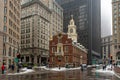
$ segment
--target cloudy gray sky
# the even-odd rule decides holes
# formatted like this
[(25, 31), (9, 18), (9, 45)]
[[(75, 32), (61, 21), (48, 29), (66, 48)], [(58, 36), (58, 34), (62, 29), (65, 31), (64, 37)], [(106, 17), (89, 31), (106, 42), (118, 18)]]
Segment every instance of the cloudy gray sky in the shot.
[(101, 0), (101, 35), (102, 37), (107, 36), (112, 34), (112, 5), (111, 0)]

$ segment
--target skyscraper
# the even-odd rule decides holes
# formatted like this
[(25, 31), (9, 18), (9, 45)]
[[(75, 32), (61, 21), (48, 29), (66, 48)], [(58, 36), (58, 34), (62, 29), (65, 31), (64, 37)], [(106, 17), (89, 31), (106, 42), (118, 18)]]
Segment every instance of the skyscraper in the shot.
[(63, 17), (64, 15), (63, 26), (64, 26), (63, 29), (64, 32), (67, 32), (67, 26), (69, 22), (70, 16), (71, 15), (75, 16), (74, 17), (74, 19), (76, 23), (75, 23), (77, 27), (78, 41), (80, 43), (85, 46), (88, 50), (88, 64), (92, 64), (92, 60), (93, 62), (99, 59), (100, 57), (100, 52), (101, 40), (100, 42), (101, 38), (101, 24), (100, 7), (100, 0), (56, 0), (63, 8)]

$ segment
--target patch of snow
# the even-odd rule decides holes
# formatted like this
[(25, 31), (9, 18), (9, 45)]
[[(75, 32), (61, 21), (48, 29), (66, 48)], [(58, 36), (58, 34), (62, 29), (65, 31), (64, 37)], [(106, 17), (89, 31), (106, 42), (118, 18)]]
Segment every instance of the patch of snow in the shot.
[(60, 67), (60, 70), (59, 67), (49, 68), (48, 68), (44, 66), (40, 66), (39, 68), (42, 68), (46, 70), (57, 71), (64, 71), (71, 70), (82, 69), (80, 67), (74, 68), (70, 68)]
[(21, 69), (25, 71), (17, 73), (9, 73), (6, 75), (16, 75), (29, 73), (34, 72), (34, 70), (25, 68)]
[(87, 67), (92, 67), (92, 65), (88, 65)]
[(107, 68), (104, 70), (103, 69), (93, 70), (93, 72), (105, 73), (108, 74), (106, 73), (111, 74), (115, 74), (114, 71), (113, 67), (114, 68), (112, 65), (109, 65), (105, 67)]
[(96, 72), (107, 73), (115, 74), (114, 73), (114, 71), (112, 70), (108, 70), (98, 69), (100, 70), (96, 70)]
[(24, 71), (27, 70), (26, 66), (25, 68), (20, 69)]

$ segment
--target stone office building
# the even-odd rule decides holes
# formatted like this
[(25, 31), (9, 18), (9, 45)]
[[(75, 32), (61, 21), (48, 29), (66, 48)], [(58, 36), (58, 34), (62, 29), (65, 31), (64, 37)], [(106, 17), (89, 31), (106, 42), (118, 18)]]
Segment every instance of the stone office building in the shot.
[(49, 34), (50, 20), (50, 16), (51, 12), (49, 8), (44, 5), (41, 1), (37, 0), (35, 0), (27, 2), (21, 5), (22, 9), (21, 26), (21, 51), (22, 57), (21, 57), (23, 62), (32, 62), (32, 63), (41, 65), (41, 63), (43, 63), (47, 62), (49, 46)]
[(3, 20), (4, 16), (3, 18), (4, 14), (4, 1), (2, 0), (0, 0), (0, 12), (1, 10), (0, 15), (0, 67), (2, 65), (3, 61)]
[(20, 52), (20, 34), (21, 36), (20, 32), (21, 28), (20, 23), (20, 19), (21, 15), (20, 17), (21, 13), (20, 15), (21, 11), (21, 0), (0, 0), (5, 2), (3, 3), (0, 2), (0, 4), (4, 4), (4, 8), (2, 9), (4, 9), (3, 13), (4, 11), (4, 16), (2, 17), (4, 17), (3, 21), (4, 19), (3, 32), (4, 32), (3, 39), (3, 60), (6, 66), (13, 64), (13, 61), (16, 56), (16, 54)]
[(63, 11), (61, 7), (53, 0), (23, 0), (22, 3), (22, 10), (21, 27), (21, 49), (23, 57), (22, 55), (22, 60), (26, 62), (33, 62), (33, 63), (41, 65), (42, 63), (45, 64), (46, 64), (48, 60), (47, 61), (49, 54), (48, 56), (49, 44), (49, 40), (54, 33), (55, 35), (58, 31), (62, 32), (63, 28)]
[(112, 26), (113, 40), (113, 53), (112, 54), (114, 63), (116, 63), (120, 65), (120, 0), (112, 0)]
[(49, 54), (49, 67), (53, 67), (62, 66), (62, 67), (66, 65), (67, 64), (74, 65), (72, 66), (77, 67), (81, 65), (79, 64), (87, 64), (87, 52), (86, 48), (78, 43), (77, 42), (76, 26), (74, 25), (74, 21), (75, 20), (71, 19), (70, 24), (68, 27), (68, 31), (67, 35), (66, 33), (58, 33), (58, 34), (53, 36), (52, 40), (50, 40), (49, 49), (50, 47)]
[(112, 60), (113, 47), (113, 42), (112, 35), (109, 36), (103, 37), (102, 36), (101, 42), (102, 46), (101, 44), (102, 53), (102, 57), (103, 63), (108, 64), (110, 64), (111, 58)]

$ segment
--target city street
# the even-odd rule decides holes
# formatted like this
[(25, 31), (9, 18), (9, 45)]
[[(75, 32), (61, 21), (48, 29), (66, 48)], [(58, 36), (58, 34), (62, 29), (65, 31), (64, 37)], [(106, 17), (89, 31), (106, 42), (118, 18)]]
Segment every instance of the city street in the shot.
[(38, 72), (34, 73), (25, 74), (17, 75), (11, 75), (7, 76), (3, 75), (0, 75), (0, 80), (120, 80), (120, 79), (115, 76), (114, 74), (106, 73), (102, 73), (94, 72), (92, 68), (92, 71), (91, 69), (82, 71), (79, 69), (75, 70), (61, 71), (50, 71), (44, 72), (40, 73), (42, 72), (36, 73)]

